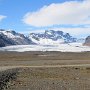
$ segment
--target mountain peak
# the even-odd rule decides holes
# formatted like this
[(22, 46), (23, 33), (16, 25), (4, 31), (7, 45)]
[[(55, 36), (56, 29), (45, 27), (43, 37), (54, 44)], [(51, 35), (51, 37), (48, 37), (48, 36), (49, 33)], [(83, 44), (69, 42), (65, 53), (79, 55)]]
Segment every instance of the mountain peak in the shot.
[[(76, 38), (73, 38), (69, 33), (65, 33), (62, 31), (49, 30), (45, 30), (45, 32), (43, 33), (30, 33), (29, 38), (33, 41), (39, 44), (42, 44), (42, 39), (43, 41), (47, 41), (47, 45), (49, 42), (50, 44), (50, 40), (53, 44), (53, 41), (55, 44), (55, 42), (59, 44), (61, 43), (65, 43), (76, 42)], [(44, 42), (43, 43), (44, 45)], [(46, 43), (46, 42), (45, 42), (45, 43)]]

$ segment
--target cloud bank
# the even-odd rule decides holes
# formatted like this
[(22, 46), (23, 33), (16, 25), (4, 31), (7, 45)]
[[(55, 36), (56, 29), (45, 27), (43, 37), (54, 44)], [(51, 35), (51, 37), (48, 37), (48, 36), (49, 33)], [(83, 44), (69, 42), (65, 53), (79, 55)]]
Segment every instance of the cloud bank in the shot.
[(4, 19), (7, 17), (3, 15), (0, 15), (0, 22)]
[(78, 24), (90, 24), (90, 0), (86, 0), (82, 1), (68, 1), (63, 3), (59, 3), (55, 4), (56, 3), (51, 4), (48, 6), (44, 6), (38, 10), (34, 12), (30, 12), (26, 13), (24, 17), (23, 18), (23, 22), (31, 26), (41, 27), (48, 26), (56, 25), (67, 24), (75, 24), (73, 25)]

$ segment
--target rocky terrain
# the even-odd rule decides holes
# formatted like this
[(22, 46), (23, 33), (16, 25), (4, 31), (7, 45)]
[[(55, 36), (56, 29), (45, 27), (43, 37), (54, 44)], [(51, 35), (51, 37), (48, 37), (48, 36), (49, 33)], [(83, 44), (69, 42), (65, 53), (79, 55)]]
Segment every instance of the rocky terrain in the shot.
[(13, 69), (9, 69), (2, 71), (4, 70), (0, 71), (0, 90), (7, 90), (9, 86), (10, 83), (11, 85), (12, 81), (16, 80), (19, 69), (17, 68)]
[(13, 69), (1, 72), (2, 77), (0, 77), (0, 79), (3, 81), (0, 84), (0, 90), (89, 90), (90, 88), (90, 67), (86, 66), (85, 68), (85, 66), (79, 67), (76, 66), (72, 67), (74, 66), (69, 67), (65, 66), (66, 67), (42, 67), (44, 68), (36, 67), (38, 68), (32, 67), (34, 68), (25, 67)]
[(90, 36), (88, 36), (85, 41), (84, 45), (89, 46), (90, 46)]
[(51, 52), (41, 52), (36, 51), (34, 52), (20, 52), (22, 53), (16, 52), (0, 52), (0, 90), (90, 90), (90, 52), (85, 52), (79, 53), (81, 52), (76, 53), (68, 52), (55, 52), (57, 51)]

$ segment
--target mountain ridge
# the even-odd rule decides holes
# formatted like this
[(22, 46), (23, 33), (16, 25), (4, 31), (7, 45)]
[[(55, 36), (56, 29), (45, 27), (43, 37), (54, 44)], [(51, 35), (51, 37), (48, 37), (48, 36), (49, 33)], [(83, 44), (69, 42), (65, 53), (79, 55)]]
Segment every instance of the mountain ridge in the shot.
[[(30, 33), (29, 38), (30, 39), (35, 42), (39, 44), (50, 44), (49, 42), (53, 43), (52, 44), (56, 44), (67, 43), (76, 42), (77, 39), (73, 37), (68, 33), (64, 33), (63, 31), (59, 31), (49, 30), (45, 30), (45, 32), (41, 33)], [(43, 41), (43, 42), (42, 43), (42, 41)]]
[(78, 41), (77, 38), (75, 38), (68, 33), (66, 33), (62, 31), (48, 30), (46, 30), (42, 33), (31, 33), (26, 36), (23, 34), (16, 32), (12, 30), (8, 30), (0, 29), (0, 47), (8, 46), (13, 45), (29, 45), (33, 44), (44, 45), (55, 45), (59, 44), (57, 45), (61, 44), (70, 43), (77, 42)]
[(12, 31), (1, 29), (0, 30), (0, 47), (12, 45), (23, 45), (34, 44), (31, 40), (24, 36), (23, 34), (15, 32), (16, 31)]

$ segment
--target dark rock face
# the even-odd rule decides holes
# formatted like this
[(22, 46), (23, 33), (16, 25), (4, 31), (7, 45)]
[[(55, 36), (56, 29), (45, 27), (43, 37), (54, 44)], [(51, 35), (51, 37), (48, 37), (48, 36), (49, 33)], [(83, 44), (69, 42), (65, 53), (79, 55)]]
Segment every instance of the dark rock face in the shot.
[(76, 42), (76, 38), (73, 38), (69, 33), (65, 33), (61, 31), (47, 30), (43, 33), (30, 33), (29, 38), (32, 38), (39, 41), (40, 38), (45, 39), (53, 39), (51, 40), (56, 41), (60, 39), (63, 39), (65, 43)]
[(86, 46), (90, 46), (90, 36), (88, 36), (85, 41), (84, 45)]
[(0, 33), (0, 47), (3, 47), (9, 45), (15, 45), (15, 42), (11, 39), (6, 36), (2, 33)]

